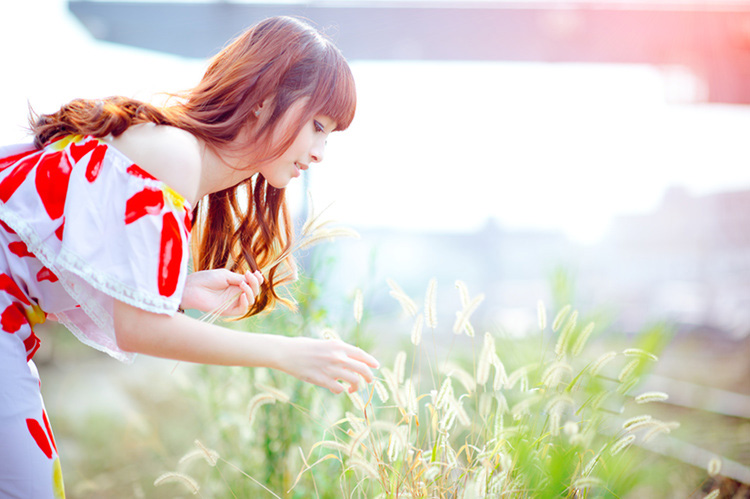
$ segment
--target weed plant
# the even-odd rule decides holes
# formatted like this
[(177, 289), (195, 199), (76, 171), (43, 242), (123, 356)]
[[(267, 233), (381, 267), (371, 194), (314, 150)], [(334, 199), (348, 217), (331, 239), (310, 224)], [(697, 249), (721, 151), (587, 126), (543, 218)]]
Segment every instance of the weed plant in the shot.
[[(394, 281), (389, 281), (390, 291), (410, 319), (403, 331), (410, 344), (379, 370), (375, 383), (347, 396), (338, 396), (270, 370), (201, 367), (200, 383), (192, 388), (205, 409), (205, 429), (194, 449), (182, 459), (177, 471), (164, 474), (156, 483), (174, 480), (207, 497), (313, 497), (336, 498), (623, 497), (642, 490), (654, 458), (639, 446), (679, 427), (678, 422), (658, 420), (649, 413), (649, 403), (666, 400), (667, 393), (639, 391), (639, 381), (652, 369), (669, 333), (665, 326), (654, 326), (638, 335), (633, 348), (594, 353), (589, 340), (601, 331), (570, 305), (561, 306), (548, 322), (545, 305), (538, 303), (538, 329), (514, 340), (492, 332), (476, 335), (471, 319), (484, 297), (470, 295), (464, 283), (455, 283), (462, 305), (451, 328), (453, 335), (467, 336), (468, 349), (455, 348), (437, 353), (436, 281), (431, 280), (421, 308)], [(313, 282), (304, 279), (296, 291), (304, 296), (300, 315), (271, 315), (261, 319), (266, 328), (290, 334), (317, 334), (331, 339), (340, 335), (326, 326), (326, 313), (314, 307), (319, 290)], [(354, 319), (344, 336), (368, 337), (362, 321), (362, 295), (355, 294)], [(200, 456), (212, 466), (192, 464)]]

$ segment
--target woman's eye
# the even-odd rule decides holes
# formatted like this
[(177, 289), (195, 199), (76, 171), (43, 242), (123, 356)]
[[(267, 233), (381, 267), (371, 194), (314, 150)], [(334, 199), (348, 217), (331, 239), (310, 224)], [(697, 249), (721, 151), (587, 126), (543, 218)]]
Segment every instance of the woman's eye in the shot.
[(325, 132), (325, 128), (319, 121), (315, 120), (313, 120), (314, 126), (316, 131), (321, 132)]

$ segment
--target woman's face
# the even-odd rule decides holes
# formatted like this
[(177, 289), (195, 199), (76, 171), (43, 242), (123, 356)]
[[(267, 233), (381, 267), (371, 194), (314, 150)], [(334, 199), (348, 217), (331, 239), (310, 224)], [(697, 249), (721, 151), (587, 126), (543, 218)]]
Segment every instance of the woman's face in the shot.
[[(336, 123), (324, 116), (313, 116), (302, 128), (288, 149), (279, 157), (263, 165), (258, 170), (270, 185), (277, 188), (285, 188), (292, 179), (300, 176), (302, 171), (307, 170), (312, 163), (317, 163), (323, 160), (325, 146), (328, 135), (335, 129)], [(302, 110), (302, 105), (293, 105), (285, 115), (280, 120), (272, 137), (272, 141), (281, 140), (281, 135), (298, 120)]]

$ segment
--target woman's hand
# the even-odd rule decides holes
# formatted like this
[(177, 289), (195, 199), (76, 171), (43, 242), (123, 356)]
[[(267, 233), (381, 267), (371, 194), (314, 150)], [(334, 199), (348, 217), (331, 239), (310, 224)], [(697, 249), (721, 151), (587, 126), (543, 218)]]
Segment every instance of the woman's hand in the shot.
[(373, 375), (370, 368), (378, 368), (379, 364), (376, 359), (359, 348), (338, 340), (323, 340), (300, 337), (290, 338), (289, 346), (279, 360), (279, 369), (292, 375), (303, 381), (315, 384), (328, 389), (335, 394), (341, 393), (345, 388), (338, 380), (343, 381), (349, 385), (349, 393), (359, 390), (360, 375), (370, 384), (373, 380)]
[(239, 316), (245, 314), (260, 292), (260, 286), (263, 281), (263, 275), (257, 271), (253, 273), (249, 271), (244, 274), (235, 273), (225, 269), (215, 269), (195, 272), (187, 276), (181, 304), (183, 308), (196, 309), (205, 312), (211, 312), (225, 304), (227, 300), (233, 300), (221, 315), (230, 316)]

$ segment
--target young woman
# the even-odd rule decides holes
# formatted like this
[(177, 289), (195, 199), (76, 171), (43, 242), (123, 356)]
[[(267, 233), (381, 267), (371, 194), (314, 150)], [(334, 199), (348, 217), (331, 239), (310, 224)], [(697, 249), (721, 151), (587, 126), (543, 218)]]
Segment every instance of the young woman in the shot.
[[(139, 353), (185, 361), (223, 365), (271, 367), (340, 394), (346, 382), (355, 391), (362, 376), (369, 383), (378, 361), (360, 349), (342, 342), (237, 332), (195, 320), (178, 312), (182, 307), (211, 312), (234, 297), (226, 314), (250, 316), (273, 306), (280, 299), (275, 288), (292, 278), (294, 263), (288, 258), (271, 265), (292, 243), (292, 227), (284, 201), (284, 186), (323, 158), (327, 134), (348, 128), (355, 111), (354, 83), (348, 66), (338, 50), (307, 24), (284, 17), (265, 20), (243, 33), (212, 60), (201, 82), (175, 105), (161, 108), (120, 97), (94, 101), (76, 100), (33, 122), (34, 144), (0, 149), (0, 460), (0, 497), (42, 498), (63, 496), (62, 476), (52, 431), (40, 397), (40, 384), (32, 358), (40, 343), (32, 327), (50, 317), (60, 321), (84, 342), (126, 362)], [(190, 247), (195, 272), (188, 276), (187, 265)]]

